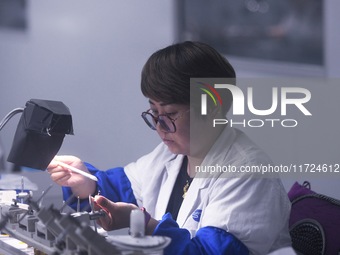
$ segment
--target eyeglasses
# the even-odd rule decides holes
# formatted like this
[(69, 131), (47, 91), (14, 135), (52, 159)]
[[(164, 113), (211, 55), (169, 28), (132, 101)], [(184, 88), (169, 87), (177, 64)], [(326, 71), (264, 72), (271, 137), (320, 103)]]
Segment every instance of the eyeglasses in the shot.
[(166, 132), (172, 133), (176, 132), (176, 128), (175, 121), (180, 118), (186, 113), (191, 110), (184, 111), (175, 118), (174, 119), (169, 116), (170, 115), (164, 114), (158, 115), (157, 117), (150, 113), (151, 109), (150, 109), (145, 112), (142, 112), (141, 116), (149, 127), (153, 130), (154, 130), (158, 129), (156, 127), (159, 122), (161, 128)]

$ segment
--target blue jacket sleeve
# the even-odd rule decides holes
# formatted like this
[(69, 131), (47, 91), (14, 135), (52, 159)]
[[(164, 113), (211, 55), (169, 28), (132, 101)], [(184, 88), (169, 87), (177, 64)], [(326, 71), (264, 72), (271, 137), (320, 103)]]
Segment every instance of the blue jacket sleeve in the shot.
[[(96, 192), (112, 201), (117, 202), (125, 202), (130, 203), (137, 204), (136, 200), (134, 196), (131, 184), (122, 167), (113, 168), (106, 171), (101, 171), (97, 169), (93, 166), (87, 163), (84, 163), (90, 172), (98, 178), (97, 187), (97, 192)], [(69, 206), (76, 210), (78, 201), (75, 197), (71, 202), (67, 200), (72, 196), (71, 188), (67, 187), (62, 187), (64, 201), (68, 201), (69, 203)], [(81, 199), (80, 202), (80, 210), (90, 210), (88, 199)]]
[(221, 254), (236, 255), (244, 255), (249, 254), (247, 247), (233, 235), (220, 228), (212, 227), (204, 227), (198, 230), (195, 237), (191, 239), (190, 234), (188, 230), (179, 228), (178, 224), (173, 220), (170, 213), (166, 213), (163, 217), (159, 224), (157, 226), (153, 234), (158, 235), (167, 236), (171, 238), (171, 244), (165, 249), (164, 254), (167, 255), (175, 254), (180, 255), (192, 254), (203, 255), (217, 255)]

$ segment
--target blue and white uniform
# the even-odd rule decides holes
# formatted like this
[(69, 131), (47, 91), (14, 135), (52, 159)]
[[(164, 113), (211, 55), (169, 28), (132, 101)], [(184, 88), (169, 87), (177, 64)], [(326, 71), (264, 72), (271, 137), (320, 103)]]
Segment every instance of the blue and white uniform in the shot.
[[(87, 166), (91, 172), (98, 177), (98, 189), (102, 195), (113, 201), (121, 201), (134, 203), (141, 207), (145, 207), (152, 217), (160, 221), (154, 232), (155, 235), (162, 235), (171, 237), (172, 241), (165, 254), (267, 254), (277, 249), (291, 245), (288, 227), (288, 221), (290, 213), (290, 203), (281, 181), (277, 178), (253, 178), (252, 175), (232, 177), (227, 173), (211, 173), (197, 174), (193, 180), (180, 208), (176, 222), (166, 211), (170, 196), (183, 161), (184, 155), (174, 155), (168, 149), (162, 142), (152, 152), (129, 164), (123, 168), (116, 168), (105, 171), (100, 171), (87, 163)], [(236, 129), (226, 127), (201, 164), (207, 166), (234, 166), (238, 171), (243, 166), (255, 166), (272, 164), (266, 154), (262, 151), (243, 133)], [(63, 187), (65, 200), (71, 193), (70, 189)]]

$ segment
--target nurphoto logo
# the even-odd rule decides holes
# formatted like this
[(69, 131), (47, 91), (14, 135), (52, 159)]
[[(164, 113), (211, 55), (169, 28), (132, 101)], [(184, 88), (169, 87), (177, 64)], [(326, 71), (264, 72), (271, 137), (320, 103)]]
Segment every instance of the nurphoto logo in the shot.
[[(245, 116), (245, 108), (252, 114), (256, 116), (262, 116), (257, 118), (245, 119), (236, 121), (232, 119), (214, 119), (212, 124), (215, 128), (218, 125), (225, 125), (229, 123), (230, 126), (257, 127), (261, 127), (267, 125), (274, 127), (277, 125), (281, 125), (283, 127), (296, 127), (298, 123), (297, 119), (287, 118), (287, 106), (290, 105), (297, 108), (304, 116), (311, 116), (312, 114), (305, 105), (311, 98), (311, 94), (308, 89), (300, 87), (271, 87), (271, 104), (269, 108), (263, 109), (257, 109), (254, 105), (254, 87), (247, 87), (246, 94), (237, 86), (230, 84), (223, 84), (219, 83), (212, 85), (205, 83), (201, 83), (204, 87), (200, 88), (204, 93), (201, 94), (201, 115), (207, 115), (207, 110), (208, 106), (207, 99), (209, 95), (215, 106), (223, 104), (221, 97), (222, 93), (230, 93), (233, 99), (232, 106), (232, 112), (233, 116)], [(285, 118), (270, 118), (271, 115), (278, 112), (280, 116)]]

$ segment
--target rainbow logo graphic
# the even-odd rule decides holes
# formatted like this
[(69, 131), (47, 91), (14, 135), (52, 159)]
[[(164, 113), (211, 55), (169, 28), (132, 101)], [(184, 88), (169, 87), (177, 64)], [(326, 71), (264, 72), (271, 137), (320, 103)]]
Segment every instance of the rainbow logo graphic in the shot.
[(214, 87), (208, 84), (203, 84), (203, 83), (201, 84), (205, 87), (203, 88), (199, 88), (206, 93), (201, 95), (201, 113), (202, 115), (206, 115), (207, 113), (207, 95), (211, 98), (214, 103), (214, 104), (216, 107), (219, 102), (219, 105), (222, 105), (222, 101), (221, 97)]

